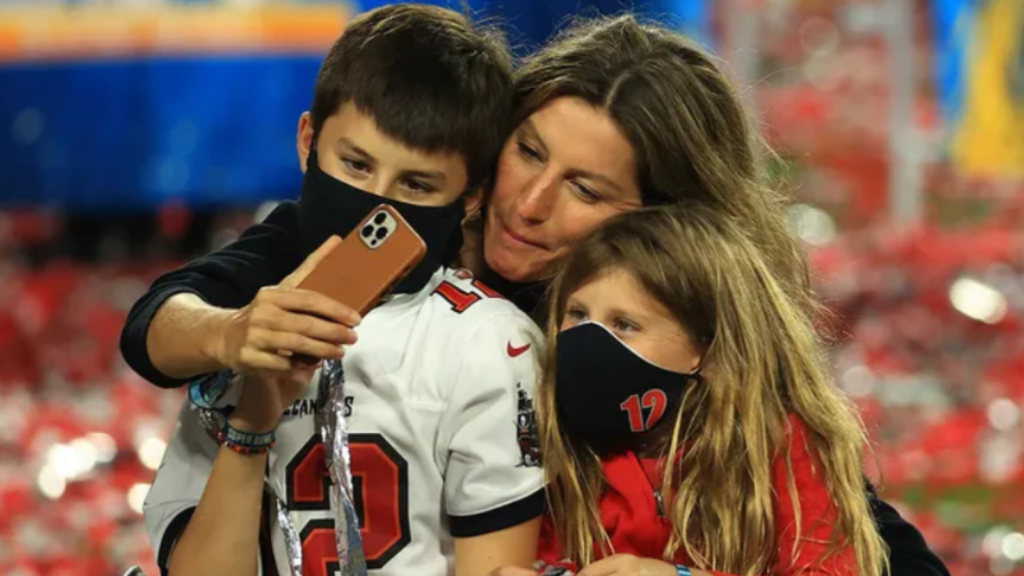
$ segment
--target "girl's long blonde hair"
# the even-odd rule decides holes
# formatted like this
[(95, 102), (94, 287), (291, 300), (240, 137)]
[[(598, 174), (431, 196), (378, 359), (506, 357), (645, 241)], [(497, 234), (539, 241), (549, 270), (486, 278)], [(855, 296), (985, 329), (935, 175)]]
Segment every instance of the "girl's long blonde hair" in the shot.
[[(663, 555), (668, 561), (682, 548), (698, 568), (744, 575), (767, 574), (777, 556), (779, 527), (773, 513), (772, 466), (776, 457), (788, 458), (787, 419), (793, 413), (805, 423), (811, 451), (838, 512), (830, 543), (832, 553), (841, 545), (853, 545), (860, 575), (880, 576), (887, 565), (887, 553), (873, 521), (866, 492), (863, 459), (867, 445), (865, 432), (853, 408), (834, 387), (826, 351), (812, 324), (811, 312), (789, 293), (738, 220), (697, 203), (645, 209), (615, 217), (583, 240), (567, 258), (551, 288), (549, 318), (549, 365), (540, 389), (538, 411), (541, 447), (549, 483), (550, 514), (565, 556), (584, 565), (593, 561), (595, 542), (607, 551), (610, 543), (599, 518), (598, 503), (604, 484), (598, 455), (565, 442), (556, 416), (554, 370), (558, 327), (570, 295), (605, 271), (627, 270), (659, 301), (668, 308), (702, 350), (702, 382), (688, 387), (671, 431), (659, 449), (663, 463), (687, 446), (677, 465), (664, 465), (663, 485), (676, 495), (668, 510), (675, 530)], [(790, 465), (789, 491), (796, 490)], [(800, 518), (798, 499), (794, 496), (795, 517)], [(805, 534), (807, 526), (795, 526), (797, 534)]]

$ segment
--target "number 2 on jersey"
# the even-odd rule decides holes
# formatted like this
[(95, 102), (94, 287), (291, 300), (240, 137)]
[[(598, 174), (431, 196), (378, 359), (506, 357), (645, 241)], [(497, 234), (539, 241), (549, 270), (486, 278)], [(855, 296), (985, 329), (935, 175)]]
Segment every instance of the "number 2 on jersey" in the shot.
[[(354, 498), (368, 569), (380, 569), (410, 543), (407, 462), (381, 434), (351, 434), (349, 438)], [(288, 505), (291, 510), (329, 510), (330, 479), (326, 466), (325, 449), (319, 436), (314, 436), (295, 456), (287, 468)], [(333, 520), (324, 519), (311, 521), (299, 529), (303, 552), (303, 574), (310, 576), (329, 576), (337, 567), (337, 560)]]

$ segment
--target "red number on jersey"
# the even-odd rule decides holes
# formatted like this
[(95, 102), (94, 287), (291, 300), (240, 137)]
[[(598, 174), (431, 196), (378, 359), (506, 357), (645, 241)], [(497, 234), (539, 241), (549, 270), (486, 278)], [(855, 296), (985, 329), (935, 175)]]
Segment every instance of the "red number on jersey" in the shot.
[[(374, 570), (381, 568), (410, 543), (407, 462), (381, 434), (350, 434), (351, 471), (353, 478), (355, 502), (368, 568)], [(319, 436), (313, 436), (288, 465), (286, 478), (290, 510), (329, 510), (329, 496), (330, 478), (326, 467), (325, 450)], [(303, 574), (314, 576), (327, 576), (334, 573), (329, 566), (337, 567), (337, 560), (333, 519), (309, 521), (302, 531), (303, 561)]]
[(410, 543), (408, 483), (407, 462), (381, 434), (349, 434), (354, 490), (357, 497), (356, 505), (360, 520), (360, 529), (369, 570), (380, 569)]
[[(643, 432), (652, 429), (663, 416), (667, 406), (667, 397), (663, 390), (653, 389), (644, 393), (642, 398), (635, 394), (627, 398), (619, 407), (629, 415), (630, 429), (634, 432)], [(645, 423), (642, 412), (643, 407), (650, 410)]]
[(302, 555), (303, 561), (302, 574), (308, 574), (312, 576), (329, 576), (337, 573), (340, 569), (337, 553), (334, 525), (334, 521), (330, 519), (316, 519), (308, 522), (299, 537), (302, 544)]
[[(457, 313), (463, 313), (474, 304), (482, 299), (481, 295), (474, 292), (466, 292), (448, 282), (444, 282), (435, 289), (435, 293), (442, 297), (451, 304), (453, 310)], [(478, 280), (474, 279), (471, 284), (475, 288), (487, 298), (502, 298), (501, 295)]]
[(486, 296), (490, 298), (496, 298), (505, 299), (502, 295), (495, 291), (485, 284), (481, 282), (477, 279), (474, 279), (471, 283), (474, 287)]

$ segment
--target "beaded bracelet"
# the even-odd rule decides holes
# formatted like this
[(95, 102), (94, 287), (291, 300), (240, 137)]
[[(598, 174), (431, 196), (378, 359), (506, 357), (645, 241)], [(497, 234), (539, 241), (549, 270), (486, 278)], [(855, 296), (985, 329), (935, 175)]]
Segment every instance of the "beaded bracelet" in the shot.
[(241, 431), (233, 428), (226, 421), (219, 434), (219, 440), (225, 446), (238, 453), (247, 455), (267, 453), (273, 447), (276, 441), (276, 435), (274, 431), (255, 433)]
[(692, 576), (691, 570), (687, 567), (680, 565), (676, 565), (675, 567), (677, 571), (678, 576)]

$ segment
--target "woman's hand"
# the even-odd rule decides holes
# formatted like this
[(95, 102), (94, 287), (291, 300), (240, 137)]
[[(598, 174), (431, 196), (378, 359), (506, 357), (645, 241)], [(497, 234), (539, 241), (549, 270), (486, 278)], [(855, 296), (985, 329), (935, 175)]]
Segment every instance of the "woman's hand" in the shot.
[(296, 364), (291, 358), (296, 354), (320, 359), (335, 359), (343, 357), (342, 345), (355, 343), (356, 335), (353, 329), (361, 321), (359, 315), (348, 307), (324, 295), (296, 288), (341, 241), (337, 236), (332, 236), (292, 273), (276, 286), (262, 288), (250, 304), (232, 313), (220, 328), (214, 358), (221, 365), (242, 374), (257, 371), (287, 372)]
[(311, 382), (318, 365), (299, 365), (287, 372), (261, 372), (244, 375), (243, 387), (238, 405), (229, 418), (231, 426), (241, 431), (260, 433), (275, 430), (285, 410), (304, 394)]
[[(675, 566), (661, 560), (642, 558), (627, 554), (618, 554), (595, 562), (584, 568), (577, 576), (678, 576), (678, 571)], [(707, 572), (692, 570), (693, 576), (710, 576)]]

